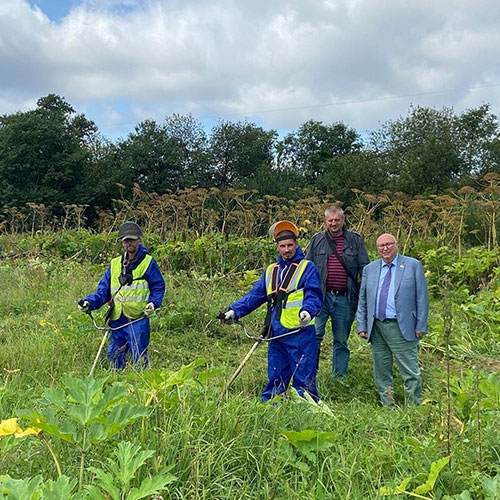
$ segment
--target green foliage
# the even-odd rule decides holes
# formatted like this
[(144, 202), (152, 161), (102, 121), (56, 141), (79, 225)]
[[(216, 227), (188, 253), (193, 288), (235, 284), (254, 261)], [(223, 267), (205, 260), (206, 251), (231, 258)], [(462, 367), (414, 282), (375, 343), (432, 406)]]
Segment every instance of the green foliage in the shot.
[[(327, 449), (333, 446), (334, 442), (339, 436), (333, 432), (319, 432), (311, 429), (307, 429), (302, 431), (288, 431), (282, 430), (281, 433), (294, 448), (302, 455), (312, 462), (316, 462), (316, 453)], [(295, 465), (299, 464), (301, 469), (306, 469), (309, 468), (300, 462), (296, 462)]]
[(110, 438), (134, 421), (147, 415), (145, 407), (126, 402), (126, 398), (128, 391), (124, 385), (116, 383), (104, 389), (107, 379), (103, 378), (97, 379), (90, 377), (79, 379), (67, 373), (63, 379), (63, 388), (47, 389), (43, 395), (45, 400), (67, 419), (62, 422), (50, 408), (40, 412), (31, 410), (23, 412), (22, 417), (28, 421), (33, 427), (38, 428), (51, 435), (78, 446), (84, 452), (88, 451), (88, 446), (100, 443)]
[(61, 202), (79, 202), (77, 187), (82, 181), (82, 174), (91, 157), (88, 147), (89, 141), (96, 131), (94, 123), (88, 120), (82, 115), (75, 114), (75, 110), (62, 98), (53, 94), (37, 100), (37, 109), (0, 117), (0, 203), (4, 206), (47, 203), (55, 204)]
[(76, 500), (84, 497), (73, 493), (77, 481), (69, 478), (63, 475), (54, 480), (43, 481), (42, 476), (39, 475), (32, 478), (20, 479), (13, 479), (8, 476), (0, 476), (0, 498), (7, 500), (36, 500), (40, 499), (47, 500)]
[[(134, 491), (155, 496), (201, 499), (222, 498), (313, 500), (320, 498), (377, 498), (379, 486), (400, 483), (402, 478), (412, 478), (404, 487), (407, 492), (429, 482), (430, 465), (443, 455), (446, 438), (445, 375), (440, 340), (442, 324), (439, 298), (434, 298), (431, 307), (431, 331), (421, 344), (425, 404), (418, 408), (401, 407), (392, 411), (379, 407), (372, 379), (370, 347), (352, 335), (350, 371), (343, 383), (330, 377), (331, 342), (324, 342), (318, 375), (319, 403), (297, 397), (293, 390), (275, 405), (261, 405), (258, 395), (266, 379), (266, 351), (259, 348), (218, 407), (218, 395), (251, 346), (238, 329), (220, 326), (214, 314), (241, 294), (260, 273), (226, 275), (205, 273), (203, 264), (180, 272), (166, 271), (168, 295), (161, 313), (152, 320), (150, 354), (151, 370), (136, 373), (132, 366), (121, 372), (112, 372), (101, 387), (102, 374), (109, 366), (103, 359), (100, 377), (93, 382), (84, 378), (101, 339), (75, 305), (75, 299), (92, 289), (104, 270), (102, 265), (81, 265), (77, 256), (65, 262), (39, 255), (35, 258), (3, 260), (0, 264), (0, 313), (2, 320), (0, 365), (5, 368), (0, 376), (0, 408), (3, 416), (36, 412), (49, 430), (37, 438), (18, 439), (14, 447), (9, 436), (0, 439), (0, 471), (27, 483), (37, 476), (55, 481), (59, 473), (54, 466), (54, 453), (66, 477), (57, 488), (66, 488), (59, 498), (80, 499), (90, 494), (111, 496), (112, 485), (126, 495)], [(425, 497), (489, 499), (483, 482), (494, 492), (498, 470), (498, 388), (499, 330), (490, 329), (461, 305), (496, 293), (499, 275), (494, 270), (478, 294), (465, 293), (462, 287), (450, 294), (454, 317), (453, 344), (451, 364), (451, 466), (443, 468)], [(112, 409), (130, 405), (142, 408), (147, 404), (147, 413), (115, 434), (113, 424), (128, 420), (131, 414)], [(138, 448), (155, 451), (122, 489), (126, 476), (114, 471), (134, 470)], [(179, 479), (153, 494), (157, 479), (170, 472)], [(264, 310), (246, 318), (249, 331), (257, 331)], [(120, 440), (131, 444), (125, 461), (116, 456)], [(78, 480), (85, 431), (86, 439), (82, 481)], [(395, 379), (395, 394), (402, 399), (404, 386)], [(66, 388), (65, 372), (80, 382)], [(47, 481), (41, 481), (33, 496), (38, 499)], [(442, 281), (435, 279), (436, 297), (441, 297)], [(449, 262), (460, 261), (452, 248)], [(101, 431), (89, 431), (97, 423)], [(95, 446), (89, 440), (91, 435), (97, 439)]]
[(8, 476), (0, 476), (0, 489), (2, 492), (2, 498), (9, 500), (31, 500), (38, 497), (37, 493), (39, 493), (42, 481), (42, 477), (38, 476), (28, 479), (13, 479)]
[(152, 477), (146, 477), (138, 486), (134, 487), (133, 482), (138, 472), (154, 454), (154, 450), (142, 450), (140, 446), (136, 446), (129, 442), (120, 442), (113, 454), (116, 459), (108, 458), (104, 470), (96, 467), (88, 468), (95, 476), (96, 484), (85, 486), (91, 500), (138, 500), (159, 494), (167, 485), (176, 480), (176, 477), (168, 473), (168, 469), (158, 472)]
[(433, 496), (429, 497), (423, 497), (424, 494), (432, 493), (438, 476), (441, 471), (449, 462), (449, 457), (444, 457), (431, 464), (430, 471), (426, 481), (411, 491), (407, 491), (407, 485), (412, 481), (410, 477), (405, 478), (397, 487), (381, 487), (378, 493), (382, 496), (402, 494), (407, 494), (411, 496), (418, 496), (418, 498), (434, 498)]
[(159, 403), (166, 409), (174, 407), (179, 403), (182, 397), (181, 391), (185, 388), (190, 389), (197, 388), (202, 390), (209, 380), (214, 377), (222, 371), (221, 369), (207, 368), (201, 372), (196, 369), (207, 365), (207, 360), (200, 358), (186, 365), (183, 365), (178, 371), (172, 371), (164, 369), (152, 369), (140, 374), (131, 374), (127, 377), (136, 383), (135, 390), (138, 395), (139, 400), (143, 401), (146, 406), (149, 406), (152, 402)]

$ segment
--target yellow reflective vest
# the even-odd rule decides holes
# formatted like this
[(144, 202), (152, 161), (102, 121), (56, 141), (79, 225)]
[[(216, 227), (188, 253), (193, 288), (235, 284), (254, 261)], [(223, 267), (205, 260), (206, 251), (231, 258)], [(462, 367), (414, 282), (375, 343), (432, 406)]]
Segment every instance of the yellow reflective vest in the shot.
[(133, 319), (139, 318), (144, 312), (146, 306), (149, 301), (150, 292), (148, 283), (145, 279), (140, 279), (146, 272), (152, 260), (153, 259), (148, 253), (139, 264), (132, 272), (133, 282), (129, 285), (124, 286), (120, 289), (119, 277), (121, 273), (122, 265), (121, 257), (117, 257), (111, 260), (110, 269), (111, 278), (110, 283), (112, 296), (118, 290), (119, 290), (114, 298), (114, 304), (110, 319), (113, 321), (119, 319), (122, 313), (128, 318)]
[[(279, 287), (278, 286), (279, 265), (277, 263), (269, 265), (266, 270), (266, 289), (268, 297), (273, 297), (282, 298), (281, 313), (279, 320), (283, 327), (290, 329), (300, 328), (299, 318), (299, 314), (303, 304), (304, 294), (303, 288), (297, 288), (301, 278), (306, 268), (310, 261), (303, 259), (297, 263), (291, 263), (289, 268)], [(314, 318), (309, 324), (314, 324)], [(281, 307), (277, 303), (276, 307)]]

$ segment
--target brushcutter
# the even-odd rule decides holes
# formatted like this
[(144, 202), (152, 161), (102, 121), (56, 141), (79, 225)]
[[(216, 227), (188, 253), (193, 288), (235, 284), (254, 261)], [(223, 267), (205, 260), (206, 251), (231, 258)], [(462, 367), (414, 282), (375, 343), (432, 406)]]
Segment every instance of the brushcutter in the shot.
[[(109, 323), (113, 309), (114, 303), (114, 299), (124, 286), (130, 286), (135, 281), (144, 279), (143, 275), (134, 279), (132, 273), (127, 273), (126, 268), (124, 263), (126, 258), (127, 252), (125, 252), (122, 259), (122, 267), (121, 272), (118, 278), (119, 284), (120, 286), (116, 289), (107, 303), (108, 307), (104, 319), (104, 325), (100, 326), (97, 324), (90, 310), (88, 309), (84, 311), (88, 314), (92, 321), (93, 325), (97, 330), (104, 331), (103, 337), (95, 359), (89, 374), (89, 376), (92, 376), (99, 357), (107, 339), (109, 332), (117, 330), (130, 325), (143, 319), (148, 316), (144, 314), (140, 317), (118, 327), (114, 328), (109, 326)], [(81, 307), (83, 307), (85, 302), (84, 299), (80, 299), (77, 304)]]
[(236, 324), (241, 326), (246, 337), (255, 341), (255, 342), (234, 373), (219, 396), (218, 401), (219, 405), (224, 396), (227, 392), (234, 381), (241, 372), (245, 365), (261, 343), (277, 340), (294, 334), (302, 330), (304, 328), (298, 328), (277, 336), (271, 336), (272, 332), (270, 321), (270, 317), (266, 319), (265, 324), (259, 336), (255, 336), (248, 333), (246, 326), (240, 321), (237, 319), (227, 321), (225, 318), (225, 313), (221, 311), (218, 312), (216, 317), (221, 323), (228, 324)]
[[(98, 325), (91, 311), (87, 309), (86, 313), (90, 318), (93, 324), (94, 328), (100, 331), (104, 331), (104, 334), (93, 363), (90, 371), (88, 376), (92, 376), (103, 348), (110, 332), (124, 328), (140, 321), (148, 317), (144, 314), (139, 317), (117, 327), (111, 327), (109, 324), (111, 313), (111, 307), (109, 307), (104, 318), (104, 325)], [(83, 304), (83, 299), (78, 302), (81, 307)], [(159, 307), (155, 310), (158, 311)]]

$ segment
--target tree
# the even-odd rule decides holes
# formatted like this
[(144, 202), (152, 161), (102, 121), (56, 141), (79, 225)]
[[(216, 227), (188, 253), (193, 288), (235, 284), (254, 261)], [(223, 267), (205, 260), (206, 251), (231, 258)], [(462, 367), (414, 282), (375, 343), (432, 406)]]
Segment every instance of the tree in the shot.
[(184, 115), (174, 114), (165, 120), (164, 130), (167, 136), (176, 141), (178, 158), (180, 163), (182, 172), (179, 184), (183, 187), (189, 187), (197, 184), (206, 185), (211, 183), (211, 172), (209, 171), (208, 140), (205, 131), (200, 122), (190, 115)]
[(358, 153), (353, 153), (331, 159), (324, 163), (324, 171), (321, 176), (317, 179), (316, 186), (323, 192), (333, 195), (334, 199), (342, 201), (345, 206), (351, 205), (356, 198), (353, 189), (360, 190), (372, 194), (377, 194), (387, 188), (388, 182), (388, 175), (385, 164), (372, 152), (362, 152)]
[(300, 126), (298, 130), (286, 136), (278, 146), (278, 165), (282, 168), (297, 170), (308, 178), (309, 182), (313, 181), (325, 172), (325, 163), (333, 158), (340, 157), (347, 154), (360, 152), (362, 144), (358, 133), (341, 122), (325, 125), (320, 121), (309, 120)]
[(497, 117), (489, 112), (489, 105), (484, 105), (479, 108), (468, 110), (458, 117), (450, 108), (435, 109), (423, 107), (411, 107), (408, 116), (385, 124), (371, 136), (371, 147), (385, 163), (390, 176), (390, 184), (387, 188), (403, 191), (411, 195), (426, 193), (441, 193), (449, 187), (465, 181), (472, 175), (483, 174), (498, 167), (497, 143), (498, 139), (498, 124)]
[(276, 130), (266, 131), (252, 123), (242, 122), (222, 122), (212, 129), (210, 140), (210, 151), (215, 184), (221, 186), (242, 184), (255, 177), (259, 168), (263, 165), (272, 165), (274, 145), (277, 135)]
[(208, 164), (207, 155), (207, 141), (205, 133), (200, 124), (189, 115), (185, 116), (175, 114), (165, 120), (164, 125), (159, 125), (153, 120), (145, 120), (137, 125), (134, 132), (129, 135), (126, 140), (118, 145), (118, 154), (121, 165), (121, 177), (120, 182), (129, 188), (136, 182), (144, 191), (160, 193), (199, 183), (206, 182)]
[(83, 176), (91, 160), (91, 155), (88, 146), (97, 129), (94, 123), (75, 111), (64, 99), (54, 94), (50, 94), (37, 100), (37, 108), (33, 110), (0, 117), (0, 204), (5, 205), (23, 205), (28, 202), (50, 204), (81, 202), (78, 195)]
[(467, 110), (458, 117), (458, 126), (460, 131), (461, 145), (461, 158), (464, 165), (463, 172), (466, 175), (473, 175), (482, 176), (491, 171), (495, 171), (499, 172), (499, 157), (496, 153), (500, 138), (498, 120), (497, 116), (491, 113), (489, 104), (485, 104), (479, 107)]

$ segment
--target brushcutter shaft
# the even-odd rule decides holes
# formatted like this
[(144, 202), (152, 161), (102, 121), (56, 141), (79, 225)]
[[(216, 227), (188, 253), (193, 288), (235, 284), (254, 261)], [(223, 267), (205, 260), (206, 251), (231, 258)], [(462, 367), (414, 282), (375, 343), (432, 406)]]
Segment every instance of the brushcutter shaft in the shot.
[(234, 381), (238, 376), (247, 362), (261, 343), (263, 341), (258, 339), (254, 344), (243, 360), (238, 367), (226, 385), (224, 389), (221, 393), (218, 400), (221, 401), (224, 396), (227, 392)]

